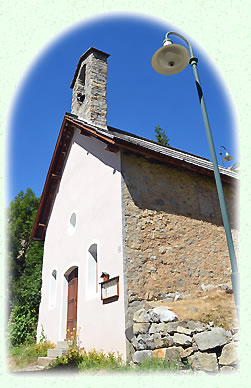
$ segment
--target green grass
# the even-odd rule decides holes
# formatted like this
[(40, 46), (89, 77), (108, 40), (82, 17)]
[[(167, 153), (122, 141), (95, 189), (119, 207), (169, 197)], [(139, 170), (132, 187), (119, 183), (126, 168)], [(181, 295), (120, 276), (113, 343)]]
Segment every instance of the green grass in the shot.
[[(164, 359), (155, 357), (151, 359), (144, 360), (139, 364), (133, 366), (124, 362), (119, 354), (111, 353), (105, 354), (102, 352), (97, 352), (96, 350), (86, 351), (84, 349), (80, 349), (75, 342), (70, 348), (66, 355), (59, 358), (48, 366), (48, 368), (60, 368), (69, 367), (78, 368), (81, 373), (91, 373), (99, 371), (102, 373), (126, 373), (171, 372), (192, 368), (184, 362), (182, 365), (180, 362), (175, 363)], [(55, 344), (48, 341), (42, 341), (44, 342), (29, 344), (25, 344), (10, 348), (9, 352), (10, 360), (11, 358), (12, 369), (17, 370), (36, 363), (38, 357), (46, 357), (48, 348), (55, 348)]]
[(172, 372), (176, 371), (181, 368), (174, 362), (171, 362), (167, 360), (156, 357), (155, 358), (144, 360), (139, 364), (136, 366), (135, 371), (138, 372), (142, 373), (149, 372), (161, 372), (159, 371), (168, 372)]
[(54, 344), (49, 341), (44, 341), (42, 342), (29, 344), (31, 343), (26, 343), (13, 347), (11, 346), (9, 349), (9, 356), (11, 360), (12, 365), (14, 369), (17, 369), (25, 367), (30, 364), (36, 362), (38, 357), (43, 357), (47, 356), (47, 350), (50, 348), (55, 348), (55, 344)]
[(124, 363), (119, 354), (111, 353), (105, 354), (101, 352), (97, 352), (94, 350), (88, 352), (82, 351), (75, 347), (71, 347), (67, 354), (59, 358), (54, 362), (49, 365), (49, 367), (56, 367), (65, 365), (78, 367), (79, 371), (90, 373), (99, 371), (113, 373), (136, 373), (159, 372), (174, 372), (179, 370), (190, 369), (189, 365), (179, 363), (171, 362), (167, 360), (159, 358), (155, 358), (144, 360), (140, 364), (132, 366), (128, 363)]

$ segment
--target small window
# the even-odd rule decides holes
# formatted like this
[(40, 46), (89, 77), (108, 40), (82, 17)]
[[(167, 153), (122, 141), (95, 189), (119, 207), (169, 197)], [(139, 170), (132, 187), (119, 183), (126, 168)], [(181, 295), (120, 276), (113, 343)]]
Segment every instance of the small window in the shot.
[(87, 280), (88, 288), (88, 292), (89, 296), (95, 296), (98, 292), (98, 269), (97, 250), (97, 244), (92, 244), (88, 251), (88, 264), (87, 262), (88, 268), (88, 272), (87, 270), (88, 276), (88, 282)]
[(76, 213), (73, 213), (70, 218), (70, 223), (75, 229), (76, 223)]
[(56, 303), (56, 293), (57, 271), (55, 270), (53, 270), (51, 274), (50, 285), (49, 305), (50, 309), (51, 308), (55, 307)]
[(69, 222), (69, 228), (68, 226), (69, 234), (73, 234), (75, 230), (77, 223), (77, 216), (75, 212), (74, 211), (71, 215)]
[(79, 77), (79, 81), (80, 81), (82, 85), (85, 85), (86, 67), (86, 63), (85, 65), (83, 65), (80, 71)]

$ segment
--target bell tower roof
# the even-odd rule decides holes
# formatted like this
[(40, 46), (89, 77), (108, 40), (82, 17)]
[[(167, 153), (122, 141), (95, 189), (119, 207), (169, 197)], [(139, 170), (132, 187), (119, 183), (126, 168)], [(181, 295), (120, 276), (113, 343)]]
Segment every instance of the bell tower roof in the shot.
[(82, 63), (91, 53), (95, 53), (101, 55), (99, 56), (104, 56), (106, 59), (111, 55), (93, 47), (90, 47), (80, 58), (76, 68), (74, 76), (70, 86), (73, 89)]

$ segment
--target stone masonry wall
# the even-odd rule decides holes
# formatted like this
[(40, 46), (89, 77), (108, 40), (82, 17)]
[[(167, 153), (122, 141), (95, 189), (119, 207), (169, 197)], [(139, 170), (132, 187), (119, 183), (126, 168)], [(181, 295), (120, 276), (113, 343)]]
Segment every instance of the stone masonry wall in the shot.
[(220, 327), (215, 327), (213, 322), (207, 324), (197, 321), (184, 321), (179, 320), (176, 314), (163, 305), (152, 309), (140, 309), (134, 313), (132, 330), (129, 339), (134, 349), (132, 360), (135, 364), (141, 363), (143, 360), (157, 357), (173, 363), (181, 370), (189, 363), (191, 368), (195, 371), (203, 371), (207, 373), (224, 373), (234, 371), (239, 367), (238, 344), (239, 337), (237, 329), (227, 330)]
[[(106, 89), (107, 77), (107, 56), (95, 50), (88, 55), (86, 59), (82, 62), (77, 79), (74, 86), (73, 92), (71, 112), (80, 118), (89, 123), (103, 128), (107, 128), (106, 118), (107, 114)], [(83, 95), (82, 100), (78, 98), (79, 94)]]
[[(164, 299), (171, 293), (178, 291), (182, 293), (192, 294), (203, 285), (218, 285), (225, 282), (231, 286), (230, 276), (231, 270), (224, 229), (222, 225), (216, 190), (214, 180), (195, 173), (158, 163), (152, 163), (145, 158), (125, 152), (122, 156), (122, 197), (124, 221), (124, 249), (128, 299), (126, 327), (131, 326), (133, 313), (143, 306), (143, 301)], [(232, 225), (236, 225), (234, 214), (235, 205), (234, 201), (235, 193), (232, 187), (224, 185), (226, 199)], [(233, 230), (234, 241), (237, 245), (237, 231)]]

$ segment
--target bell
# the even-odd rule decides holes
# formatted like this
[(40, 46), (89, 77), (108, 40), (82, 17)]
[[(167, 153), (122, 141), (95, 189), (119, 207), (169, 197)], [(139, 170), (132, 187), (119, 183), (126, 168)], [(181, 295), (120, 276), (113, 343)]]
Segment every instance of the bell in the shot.
[(226, 150), (225, 157), (222, 159), (225, 161), (231, 161), (233, 158), (233, 156), (229, 155), (229, 154)]
[(190, 55), (188, 51), (184, 46), (177, 44), (171, 44), (169, 43), (158, 49), (152, 58), (152, 65), (155, 71), (161, 74), (167, 75), (171, 75), (176, 74), (180, 72), (185, 69), (188, 64), (190, 59)]

